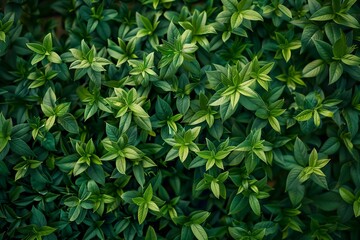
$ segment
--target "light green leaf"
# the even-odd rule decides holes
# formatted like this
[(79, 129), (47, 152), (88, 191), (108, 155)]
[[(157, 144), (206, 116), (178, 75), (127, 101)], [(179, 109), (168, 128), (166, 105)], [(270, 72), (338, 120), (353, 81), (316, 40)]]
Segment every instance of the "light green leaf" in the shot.
[(53, 50), (47, 57), (47, 58), (50, 62), (58, 64), (62, 63), (61, 57), (55, 52)]
[(353, 193), (351, 192), (346, 188), (342, 187), (340, 187), (339, 190), (340, 195), (343, 200), (347, 203), (349, 204), (353, 204), (355, 200), (355, 197)]
[(296, 120), (301, 121), (306, 121), (312, 118), (313, 114), (313, 110), (311, 109), (308, 109), (304, 110), (295, 117)]
[(358, 201), (354, 201), (353, 205), (353, 209), (355, 217), (359, 217), (360, 215), (360, 199), (356, 200)]
[(274, 117), (273, 116), (269, 116), (268, 120), (272, 128), (276, 131), (280, 133), (281, 131), (280, 125), (278, 120)]
[(45, 57), (45, 55), (36, 54), (36, 56), (35, 54), (31, 61), (31, 64), (34, 65), (39, 62), (42, 61)]
[(207, 234), (203, 227), (199, 224), (191, 224), (190, 226), (191, 230), (195, 237), (199, 240), (207, 240), (208, 238)]
[(155, 202), (151, 201), (146, 204), (148, 204), (148, 208), (153, 211), (159, 212), (160, 210), (158, 206), (157, 206)]
[(182, 163), (183, 162), (186, 160), (186, 159), (188, 155), (189, 151), (189, 147), (184, 145), (180, 146), (180, 147), (178, 151), (179, 151), (179, 157)]
[(212, 193), (213, 193), (216, 198), (219, 198), (220, 196), (220, 188), (219, 183), (217, 183), (214, 179), (212, 182), (211, 180), (211, 185), (210, 185)]
[(138, 220), (139, 224), (142, 224), (145, 220), (148, 213), (148, 207), (147, 203), (143, 203), (139, 206), (138, 211)]
[(245, 11), (241, 11), (241, 15), (244, 17), (242, 18), (253, 21), (263, 21), (263, 19), (261, 15), (257, 12), (253, 10), (243, 10)]
[(117, 157), (116, 162), (116, 167), (119, 172), (119, 173), (124, 174), (126, 174), (126, 161), (124, 157), (119, 157), (121, 156)]
[(303, 76), (304, 77), (308, 78), (311, 77), (315, 77), (321, 73), (323, 71), (324, 67), (324, 61), (321, 59), (317, 59), (307, 64), (304, 68), (302, 72)]
[(144, 194), (144, 198), (147, 203), (150, 202), (153, 197), (153, 191), (152, 186), (150, 183), (149, 185), (145, 191)]
[(29, 49), (36, 53), (40, 55), (44, 55), (46, 51), (44, 47), (40, 44), (36, 43), (28, 43), (26, 44)]
[(261, 212), (260, 205), (259, 201), (254, 194), (250, 194), (249, 197), (249, 203), (252, 210), (256, 215), (260, 216)]
[(355, 55), (349, 54), (345, 54), (347, 55), (344, 55), (341, 59), (342, 62), (347, 65), (352, 66), (356, 66), (360, 65), (360, 57), (359, 57)]
[(144, 203), (145, 203), (145, 199), (142, 197), (136, 197), (132, 199), (133, 203), (134, 203), (139, 206)]
[(292, 14), (290, 10), (285, 6), (283, 4), (279, 4), (278, 7), (281, 12), (291, 19), (292, 18)]

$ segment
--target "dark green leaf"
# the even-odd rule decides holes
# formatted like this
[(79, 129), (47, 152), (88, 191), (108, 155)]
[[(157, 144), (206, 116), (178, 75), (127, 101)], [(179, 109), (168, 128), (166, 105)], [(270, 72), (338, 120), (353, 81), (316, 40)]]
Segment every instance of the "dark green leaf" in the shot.
[(307, 148), (305, 144), (298, 138), (296, 138), (294, 146), (294, 156), (297, 163), (304, 167), (308, 164), (308, 159)]
[(35, 156), (34, 152), (31, 149), (26, 142), (19, 138), (15, 138), (17, 139), (12, 139), (10, 142), (10, 147), (11, 151), (12, 151), (21, 156)]
[(318, 53), (322, 59), (326, 61), (326, 62), (330, 62), (333, 56), (332, 49), (331, 45), (321, 40), (315, 40), (314, 43)]
[(79, 127), (76, 120), (72, 114), (68, 113), (66, 113), (66, 114), (58, 118), (57, 119), (59, 124), (67, 131), (71, 133), (77, 134), (79, 131)]
[(157, 240), (157, 236), (155, 231), (153, 227), (151, 226), (149, 226), (146, 233), (145, 240)]

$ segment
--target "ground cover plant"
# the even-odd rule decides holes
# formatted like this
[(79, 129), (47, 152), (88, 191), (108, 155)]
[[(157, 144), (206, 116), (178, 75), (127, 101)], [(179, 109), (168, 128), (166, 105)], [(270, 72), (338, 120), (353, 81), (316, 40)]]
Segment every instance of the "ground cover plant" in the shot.
[(360, 7), (356, 0), (211, 0), (207, 1), (143, 0), (134, 1), (96, 0), (13, 0), (1, 2), (0, 13), (0, 239), (180, 239), (360, 239), (360, 139), (359, 124), (360, 102), (360, 23)]

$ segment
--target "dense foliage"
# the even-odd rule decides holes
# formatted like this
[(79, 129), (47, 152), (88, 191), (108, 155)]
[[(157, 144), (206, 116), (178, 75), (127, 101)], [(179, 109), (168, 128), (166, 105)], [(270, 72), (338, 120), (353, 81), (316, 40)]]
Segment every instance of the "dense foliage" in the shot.
[(357, 47), (360, 41), (360, 6), (353, 0), (211, 0), (207, 1), (143, 0), (136, 1), (94, 0), (11, 0), (1, 4), (0, 19), (0, 239), (182, 239), (360, 239), (360, 137), (359, 124), (360, 102), (360, 51)]

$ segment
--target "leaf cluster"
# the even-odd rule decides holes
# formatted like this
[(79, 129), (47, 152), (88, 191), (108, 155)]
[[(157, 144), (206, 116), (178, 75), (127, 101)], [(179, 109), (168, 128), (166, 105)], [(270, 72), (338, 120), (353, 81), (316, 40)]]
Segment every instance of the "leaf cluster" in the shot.
[(355, 0), (222, 0), (200, 1), (148, 0), (128, 1), (106, 0), (24, 0), (3, 2), (0, 8), (0, 239), (168, 239), (183, 240), (200, 239), (360, 239), (360, 134), (359, 127), (360, 105), (360, 52), (358, 47), (360, 40), (360, 8)]

